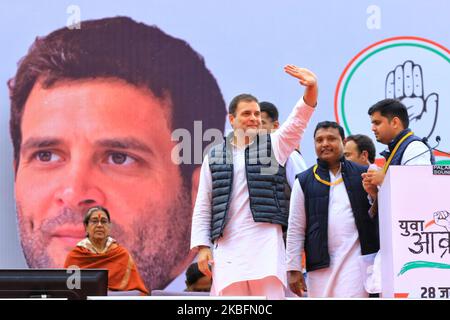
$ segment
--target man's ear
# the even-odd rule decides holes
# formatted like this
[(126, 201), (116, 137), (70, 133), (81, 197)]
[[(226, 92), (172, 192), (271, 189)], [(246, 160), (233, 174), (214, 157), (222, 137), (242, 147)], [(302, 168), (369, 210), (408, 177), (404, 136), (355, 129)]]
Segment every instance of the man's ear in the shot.
[(403, 124), (400, 119), (401, 118), (396, 117), (395, 116), (392, 120), (394, 128), (396, 129), (401, 128), (403, 128)]
[(228, 114), (228, 118), (231, 126), (232, 128), (234, 123), (235, 118), (233, 114)]
[(193, 209), (194, 207), (198, 191), (199, 181), (201, 166), (197, 166), (194, 170), (192, 174), (191, 181), (191, 203)]
[(360, 154), (360, 158), (361, 158), (363, 162), (368, 162), (368, 152), (367, 150), (363, 150)]
[(280, 126), (279, 121), (277, 120), (273, 122), (275, 123), (273, 125), (274, 129), (278, 129)]

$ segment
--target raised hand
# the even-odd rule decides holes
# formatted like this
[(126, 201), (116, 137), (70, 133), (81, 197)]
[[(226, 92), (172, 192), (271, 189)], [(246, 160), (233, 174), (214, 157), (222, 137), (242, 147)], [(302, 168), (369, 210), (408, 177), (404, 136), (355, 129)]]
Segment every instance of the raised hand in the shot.
[(429, 138), (432, 134), (436, 125), (438, 110), (439, 98), (437, 93), (430, 93), (426, 98), (424, 94), (423, 75), (421, 65), (416, 64), (412, 61), (408, 60), (402, 65), (398, 65), (393, 71), (389, 72), (386, 78), (386, 98), (391, 98), (400, 100), (407, 108), (410, 122), (410, 126), (417, 136)]
[(300, 84), (301, 84), (308, 87), (311, 86), (316, 86), (317, 84), (317, 79), (316, 75), (309, 70), (304, 68), (300, 68), (294, 65), (286, 65), (284, 68), (285, 72), (294, 77), (298, 79), (299, 79)]
[(304, 98), (305, 103), (312, 107), (315, 107), (317, 103), (318, 91), (317, 78), (315, 74), (309, 70), (304, 68), (300, 68), (294, 65), (285, 65), (284, 70), (285, 72), (299, 80), (300, 84), (306, 87), (305, 89)]

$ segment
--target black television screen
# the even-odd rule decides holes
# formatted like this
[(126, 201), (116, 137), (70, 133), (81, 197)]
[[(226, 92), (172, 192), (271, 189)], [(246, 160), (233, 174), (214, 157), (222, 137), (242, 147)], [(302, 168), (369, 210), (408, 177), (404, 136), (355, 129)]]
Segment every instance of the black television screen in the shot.
[(75, 271), (70, 269), (0, 269), (0, 298), (63, 298), (72, 299), (86, 299), (87, 296), (106, 296), (108, 283), (108, 270), (104, 269), (79, 269)]

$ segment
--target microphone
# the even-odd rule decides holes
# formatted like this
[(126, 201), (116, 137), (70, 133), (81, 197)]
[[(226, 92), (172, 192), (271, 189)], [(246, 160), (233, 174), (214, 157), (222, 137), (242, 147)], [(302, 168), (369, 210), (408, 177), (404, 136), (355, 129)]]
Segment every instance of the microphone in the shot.
[(441, 138), (439, 135), (435, 137), (435, 141), (438, 143), (435, 146), (430, 148), (428, 144), (427, 143), (428, 140), (425, 136), (422, 140), (422, 141), (428, 148), (429, 149), (407, 160), (403, 165), (405, 165), (410, 161), (426, 153), (430, 152), (430, 156), (432, 154), (433, 150), (434, 150), (438, 147), (441, 140)]
[[(450, 153), (440, 150), (436, 148), (435, 150), (441, 153), (446, 155), (450, 155)], [(440, 136), (437, 136), (436, 139), (437, 142), (440, 142), (441, 139)]]

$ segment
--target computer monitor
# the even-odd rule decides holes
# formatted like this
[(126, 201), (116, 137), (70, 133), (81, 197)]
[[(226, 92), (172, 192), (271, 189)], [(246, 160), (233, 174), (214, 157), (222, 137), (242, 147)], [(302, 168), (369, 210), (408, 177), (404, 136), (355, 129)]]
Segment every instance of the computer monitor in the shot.
[(86, 299), (87, 296), (106, 296), (108, 284), (108, 270), (104, 269), (79, 269), (75, 271), (70, 269), (0, 269), (0, 298), (63, 298), (72, 299)]

